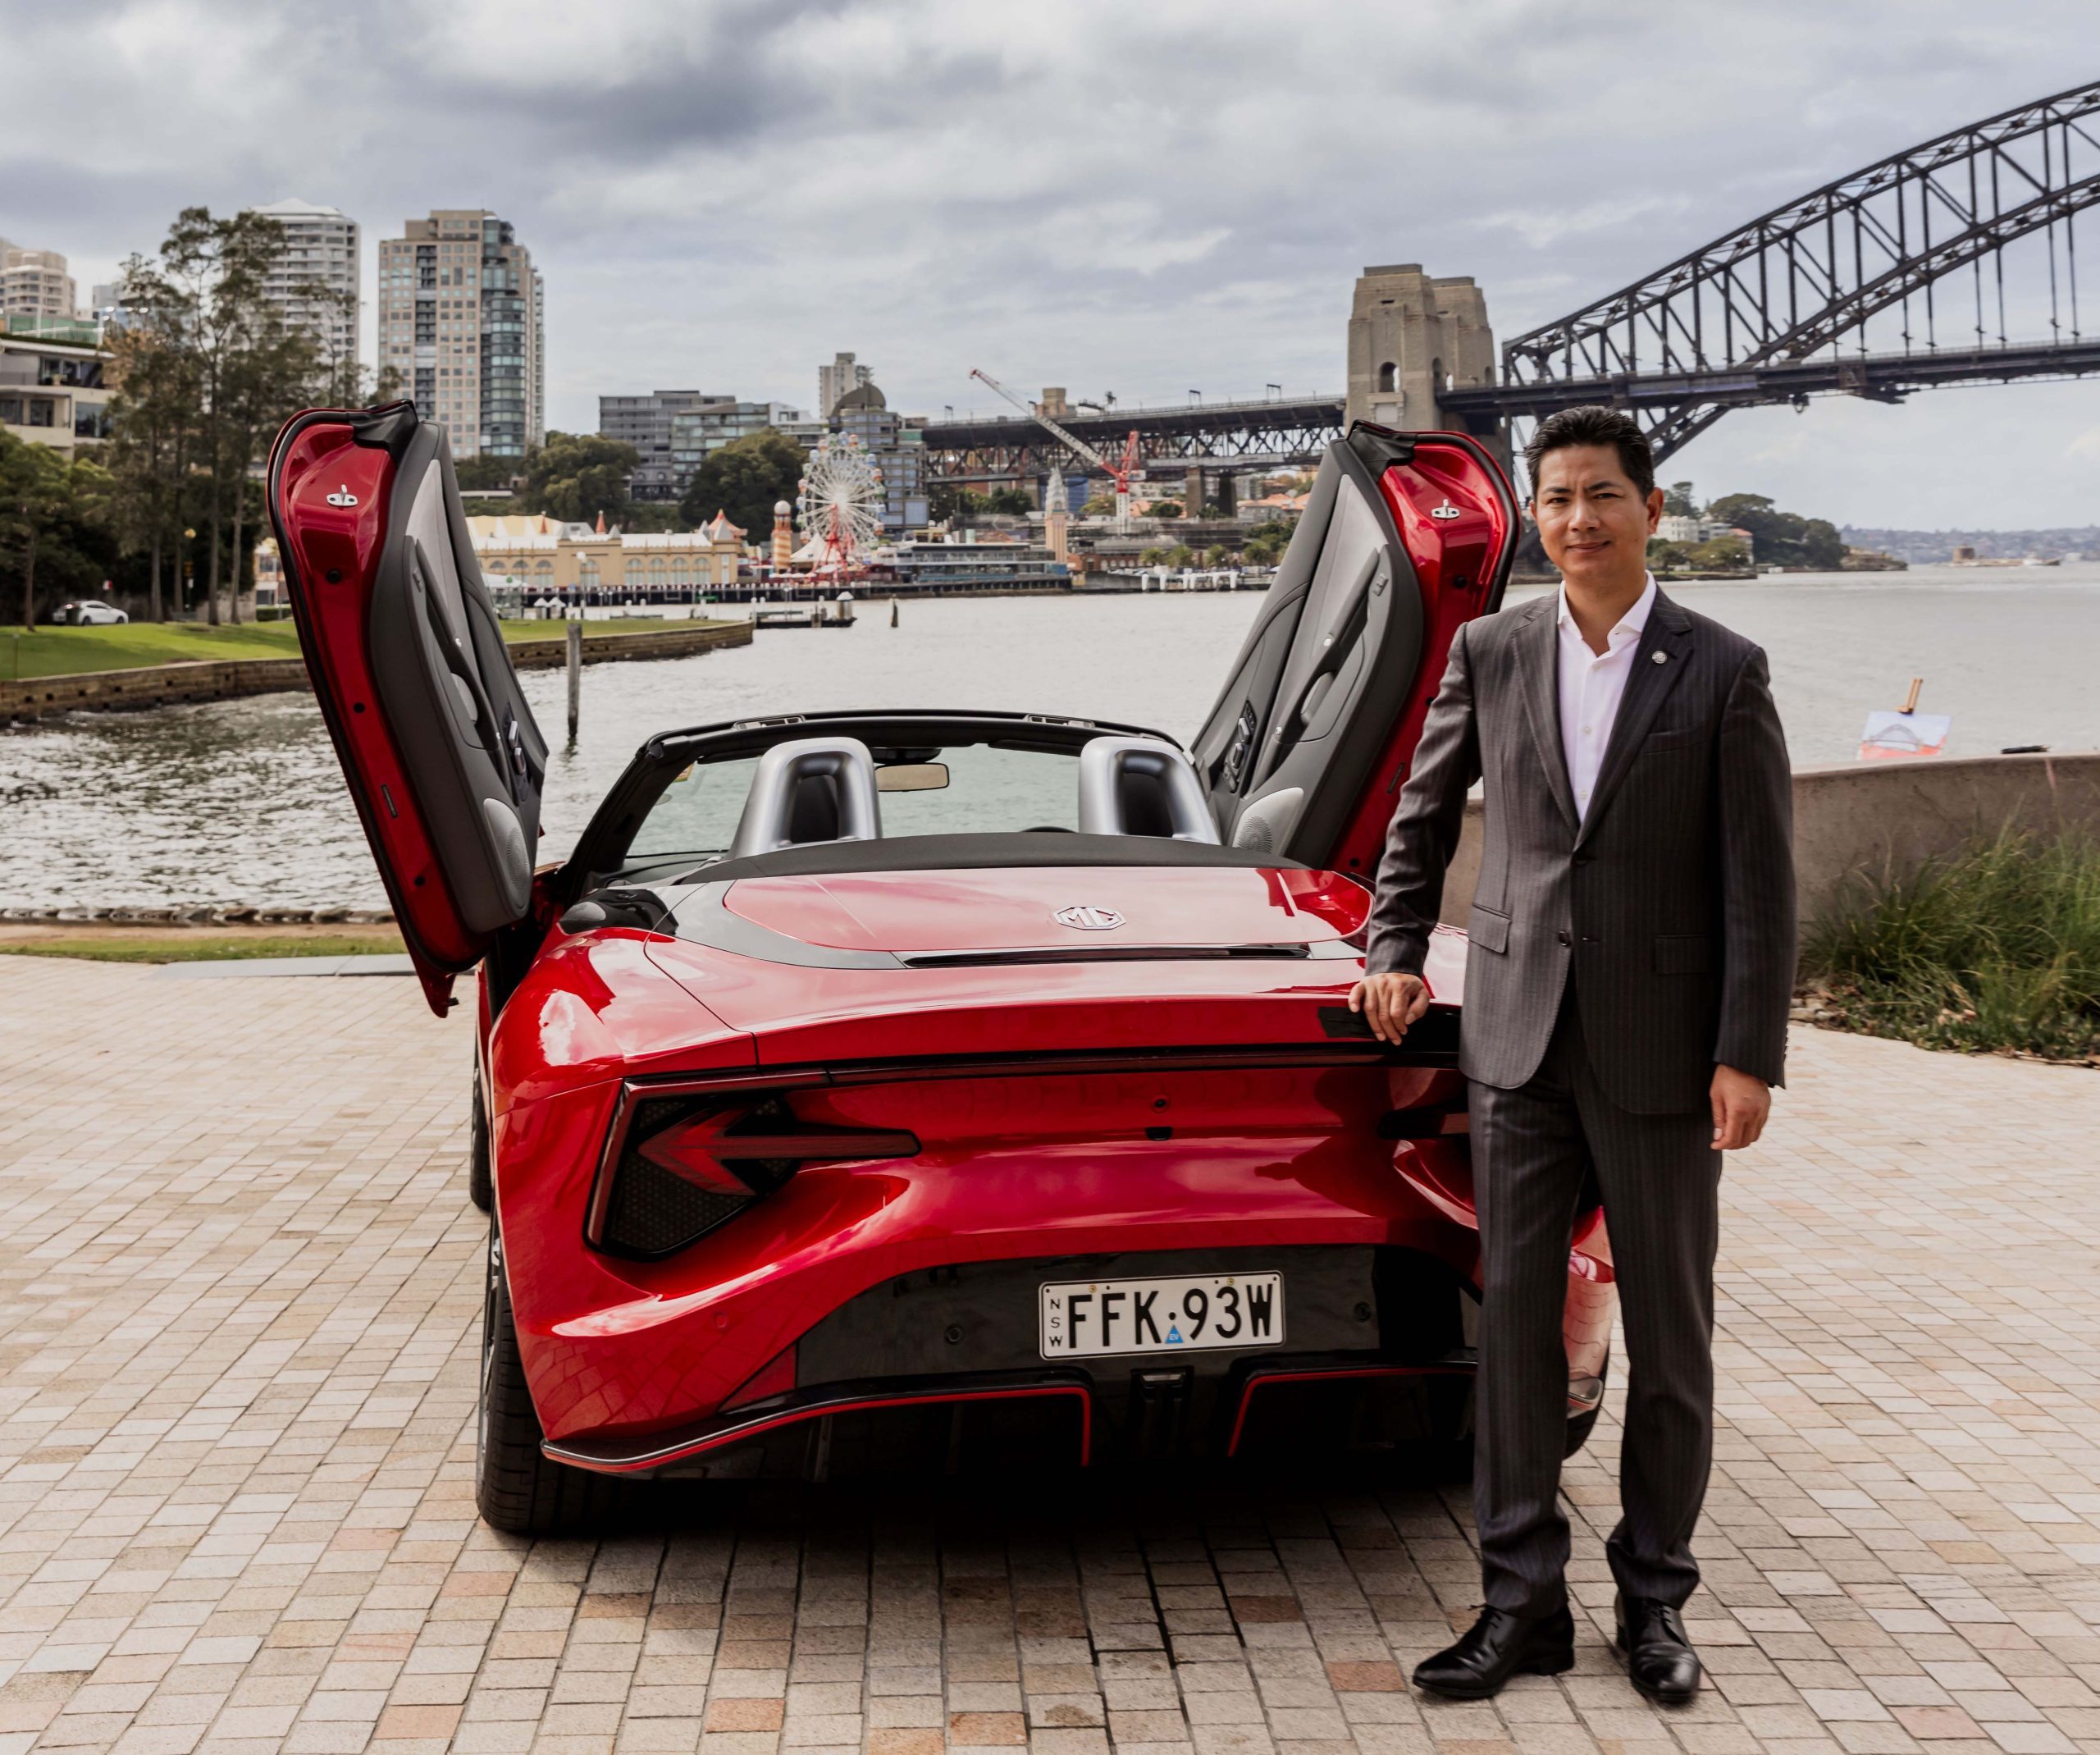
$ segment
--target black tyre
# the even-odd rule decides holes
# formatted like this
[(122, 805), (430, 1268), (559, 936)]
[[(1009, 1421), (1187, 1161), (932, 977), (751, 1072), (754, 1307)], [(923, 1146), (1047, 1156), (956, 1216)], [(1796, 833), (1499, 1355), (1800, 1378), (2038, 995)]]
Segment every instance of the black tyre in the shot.
[[(1601, 1399), (1597, 1406), (1568, 1420), (1564, 1457), (1571, 1457), (1583, 1447), (1591, 1435), (1601, 1410)], [(1600, 1385), (1608, 1381), (1611, 1359), (1608, 1352), (1599, 1372)]]
[(468, 1192), (472, 1204), (485, 1214), (493, 1209), (492, 1168), (487, 1115), (477, 1067), (473, 1084), (470, 1116), (470, 1157), (468, 1168)]
[(482, 1519), (495, 1529), (518, 1534), (546, 1535), (587, 1532), (607, 1520), (617, 1506), (621, 1483), (602, 1475), (549, 1461), (541, 1452), (543, 1430), (530, 1399), (518, 1349), (504, 1265), (500, 1231), (493, 1221), (489, 1229), (476, 1460), (476, 1500)]

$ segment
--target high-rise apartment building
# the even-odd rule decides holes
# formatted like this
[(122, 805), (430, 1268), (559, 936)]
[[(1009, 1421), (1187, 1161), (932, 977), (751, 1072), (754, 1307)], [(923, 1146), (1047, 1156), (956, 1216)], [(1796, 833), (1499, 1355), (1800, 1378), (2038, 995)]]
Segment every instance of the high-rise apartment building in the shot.
[(0, 238), (0, 314), (70, 319), (78, 316), (76, 286), (68, 272), (66, 258), (58, 252), (21, 247)]
[(328, 363), (355, 367), (359, 353), (360, 235), (358, 224), (336, 208), (290, 198), (253, 210), (282, 226), (285, 240), (266, 280), (266, 295), (276, 306), (288, 327), (304, 329), (313, 335)]
[(838, 352), (833, 363), (818, 368), (819, 389), (816, 413), (819, 418), (829, 421), (846, 395), (873, 382), (872, 367), (857, 364), (854, 352)]
[(680, 498), (690, 478), (689, 469), (682, 475), (673, 459), (673, 417), (703, 406), (730, 400), (695, 391), (659, 391), (644, 395), (600, 395), (599, 436), (634, 446), (640, 460), (630, 480), (629, 494), (637, 500), (674, 501)]
[(406, 221), (404, 236), (379, 244), (377, 365), (399, 372), (404, 389), (427, 416), (445, 425), (455, 456), (490, 455), (521, 458), (545, 437), (545, 359), (543, 283), (511, 224), (486, 210), (433, 210), (427, 218)]

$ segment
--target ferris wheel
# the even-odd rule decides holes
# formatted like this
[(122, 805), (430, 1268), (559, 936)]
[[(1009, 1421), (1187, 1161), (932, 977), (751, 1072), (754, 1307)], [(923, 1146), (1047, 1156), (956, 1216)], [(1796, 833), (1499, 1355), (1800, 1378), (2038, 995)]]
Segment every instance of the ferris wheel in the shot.
[(830, 433), (818, 443), (798, 483), (797, 505), (799, 522), (806, 538), (815, 544), (816, 569), (821, 571), (847, 571), (863, 564), (881, 536), (883, 522), (882, 478), (873, 457), (857, 436)]

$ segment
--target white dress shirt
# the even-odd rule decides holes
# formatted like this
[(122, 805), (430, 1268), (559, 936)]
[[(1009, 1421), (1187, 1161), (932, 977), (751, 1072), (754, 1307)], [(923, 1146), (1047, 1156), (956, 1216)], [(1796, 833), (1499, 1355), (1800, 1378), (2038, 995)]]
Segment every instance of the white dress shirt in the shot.
[(1564, 582), (1558, 596), (1559, 706), (1563, 752), (1579, 820), (1586, 816), (1603, 757), (1656, 593), (1655, 581), (1649, 574), (1642, 594), (1609, 633), (1606, 651), (1601, 656), (1591, 650), (1568, 608)]

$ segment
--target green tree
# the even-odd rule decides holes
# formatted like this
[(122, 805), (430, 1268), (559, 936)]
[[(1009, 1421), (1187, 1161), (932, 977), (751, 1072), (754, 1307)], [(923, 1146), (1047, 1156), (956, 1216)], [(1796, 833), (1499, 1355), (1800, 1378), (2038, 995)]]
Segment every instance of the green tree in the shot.
[(609, 523), (619, 521), (628, 503), (629, 478), (638, 464), (638, 453), (633, 446), (594, 436), (548, 432), (544, 443), (524, 460), (523, 483), (517, 491), (522, 510), (564, 522), (592, 523), (602, 514)]
[[(117, 387), (111, 403), (111, 432), (101, 458), (113, 478), (118, 527), (128, 547), (148, 555), (148, 619), (157, 623), (182, 607), (180, 556), (185, 502), (203, 414), (196, 359), (183, 339), (180, 303), (135, 255), (124, 267), (125, 300), (130, 320), (107, 340), (109, 374)], [(171, 564), (171, 589), (163, 596), (163, 559)]]
[(136, 394), (121, 390), (112, 405), (112, 432), (128, 491), (140, 493), (148, 475), (166, 468), (173, 479), (172, 504), (129, 507), (119, 523), (155, 552), (186, 518), (200, 526), (206, 547), (208, 619), (217, 624), (221, 582), (228, 590), (232, 619), (240, 619), (240, 585), (261, 514), (259, 467), (272, 437), (290, 414), (348, 386), (340, 365), (332, 375), (312, 333), (287, 325), (266, 289), (284, 246), (284, 228), (276, 221), (251, 212), (222, 219), (199, 206), (180, 213), (151, 263), (135, 256), (126, 266), (126, 298), (144, 313), (139, 363), (148, 374)]
[(1844, 545), (1834, 526), (1827, 519), (1809, 519), (1778, 510), (1769, 496), (1737, 493), (1718, 499), (1708, 507), (1709, 517), (1746, 532), (1752, 539), (1755, 560), (1760, 563), (1823, 570), (1834, 570), (1842, 564)]
[(95, 589), (108, 574), (116, 555), (116, 542), (108, 517), (108, 476), (92, 461), (69, 459), (50, 446), (28, 442), (0, 432), (0, 561), (17, 580), (21, 625), (34, 628), (39, 601)]
[(696, 528), (721, 511), (753, 540), (764, 540), (772, 528), (775, 505), (783, 500), (792, 505), (808, 459), (802, 446), (776, 429), (768, 427), (735, 440), (708, 455), (696, 473), (679, 506), (687, 528)]
[(1250, 564), (1274, 565), (1286, 551), (1296, 526), (1296, 519), (1270, 519), (1258, 525), (1249, 537), (1243, 549), (1243, 559)]
[(509, 490), (532, 466), (532, 455), (522, 461), (517, 458), (486, 455), (455, 459), (455, 475), (460, 489), (472, 491)]
[(1025, 516), (1034, 509), (1028, 493), (1024, 489), (1009, 487), (993, 490), (986, 497), (988, 510), (993, 514), (1016, 517)]
[(1116, 510), (1116, 500), (1112, 493), (1095, 492), (1090, 495), (1081, 509), (1081, 515), (1087, 517), (1103, 517), (1114, 515)]
[(1163, 519), (1178, 519), (1184, 515), (1184, 505), (1179, 501), (1167, 500), (1153, 502), (1144, 509), (1144, 515)]
[(1664, 510), (1665, 515), (1690, 517), (1697, 516), (1694, 495), (1694, 484), (1689, 481), (1680, 481), (1669, 485), (1665, 491)]

